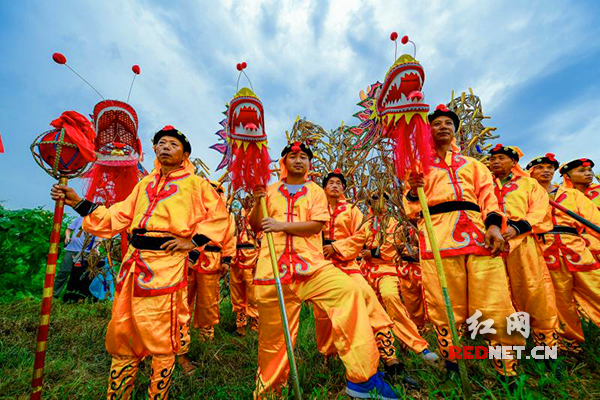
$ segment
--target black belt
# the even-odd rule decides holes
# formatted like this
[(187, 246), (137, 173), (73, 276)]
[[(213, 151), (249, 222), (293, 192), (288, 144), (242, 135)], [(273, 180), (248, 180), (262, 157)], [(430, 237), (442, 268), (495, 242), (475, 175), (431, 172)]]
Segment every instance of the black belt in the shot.
[(220, 247), (211, 245), (207, 245), (204, 247), (204, 251), (207, 252), (214, 252), (216, 253), (221, 252), (222, 249)]
[(565, 226), (554, 226), (552, 230), (548, 232), (543, 233), (546, 234), (566, 234), (579, 235), (579, 234), (576, 228)]
[(323, 245), (332, 245), (335, 241), (336, 240), (327, 239), (323, 239)]
[(135, 248), (139, 250), (162, 250), (161, 247), (163, 245), (167, 242), (174, 239), (173, 237), (161, 237), (147, 236), (139, 235), (134, 233), (130, 239), (130, 244)]
[(401, 259), (406, 262), (413, 263), (418, 263), (419, 261), (413, 257), (412, 257), (408, 255), (401, 255)]
[[(429, 209), (430, 214), (433, 215), (451, 212), (458, 211), (465, 211), (469, 210), (472, 211), (481, 212), (480, 208), (477, 204), (467, 201), (448, 201), (431, 206)], [(421, 217), (423, 217), (422, 212), (420, 213)]]
[(253, 244), (249, 243), (241, 243), (236, 245), (236, 249), (254, 249), (256, 248)]

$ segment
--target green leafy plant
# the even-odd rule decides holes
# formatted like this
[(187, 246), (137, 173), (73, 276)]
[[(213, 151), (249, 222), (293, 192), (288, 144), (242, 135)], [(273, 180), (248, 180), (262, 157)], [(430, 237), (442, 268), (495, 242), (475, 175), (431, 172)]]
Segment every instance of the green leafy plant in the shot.
[[(0, 205), (0, 302), (5, 303), (17, 299), (32, 297), (41, 297), (45, 273), (45, 267), (49, 246), (49, 238), (53, 220), (53, 212), (41, 208), (10, 210)], [(64, 231), (72, 219), (65, 215), (61, 229), (61, 241), (59, 247), (60, 254), (56, 269), (59, 268), (62, 255)]]

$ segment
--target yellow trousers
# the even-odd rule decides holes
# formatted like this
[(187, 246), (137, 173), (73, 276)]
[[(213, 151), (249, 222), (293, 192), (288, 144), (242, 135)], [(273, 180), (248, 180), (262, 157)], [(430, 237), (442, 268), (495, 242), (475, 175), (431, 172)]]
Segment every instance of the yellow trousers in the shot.
[[(113, 356), (110, 370), (107, 396), (107, 400), (120, 399), (126, 400), (130, 398), (134, 386), (134, 382), (142, 359), (129, 357)], [(166, 356), (153, 356), (151, 366), (152, 373), (148, 390), (148, 399), (167, 399), (169, 389), (171, 384), (175, 358), (174, 354)]]
[(214, 339), (214, 326), (219, 323), (219, 288), (220, 276), (218, 273), (212, 274), (204, 274), (193, 271), (189, 274), (188, 291), (188, 303), (191, 309), (195, 309), (193, 313), (193, 326), (199, 329), (200, 337), (207, 340)]
[(523, 311), (529, 313), (534, 342), (537, 346), (552, 346), (558, 345), (558, 316), (556, 306), (556, 299), (551, 277), (538, 244), (532, 236), (527, 236), (519, 246), (511, 251), (505, 260), (505, 264), (509, 279), (513, 302), (517, 311)]
[(230, 270), (230, 293), (233, 312), (236, 314), (236, 325), (239, 327), (247, 325), (247, 317), (258, 318), (258, 312), (256, 304), (254, 284), (253, 283), (253, 273), (252, 269), (244, 269), (233, 267)]
[(400, 278), (400, 290), (405, 307), (413, 322), (420, 328), (424, 327), (426, 320), (426, 316), (424, 304), (424, 300), (423, 285), (421, 279), (414, 276), (412, 269), (410, 269), (409, 275), (405, 278)]
[[(503, 260), (498, 257), (471, 255), (461, 255), (453, 257), (447, 257), (442, 259), (457, 329), (478, 310), (483, 314), (478, 320), (480, 323), (491, 318), (494, 322), (493, 327), (497, 333), (488, 333), (484, 336), (489, 345), (495, 346), (500, 345), (512, 346), (517, 345), (525, 345), (525, 338), (514, 330), (510, 336), (507, 332), (507, 318), (515, 312), (511, 299), (508, 280)], [(442, 356), (447, 359), (449, 354), (447, 347), (453, 345), (440, 284), (434, 260), (430, 259), (421, 259), (421, 265), (427, 310), (430, 321), (435, 325), (438, 337), (438, 343)], [(516, 359), (511, 360), (494, 360), (494, 364), (498, 372), (503, 375), (516, 375)]]
[[(379, 361), (379, 355), (370, 322), (365, 300), (359, 287), (352, 279), (330, 263), (320, 268), (311, 275), (304, 277), (296, 276), (291, 284), (284, 285), (283, 292), (292, 340), (295, 345), (297, 335), (302, 301), (310, 301), (326, 312), (333, 325), (333, 340), (340, 358), (345, 365), (347, 378), (353, 382), (365, 382), (376, 373)], [(276, 289), (275, 285), (255, 285), (255, 291), (259, 314), (259, 337), (258, 366), (255, 398), (264, 398), (267, 393), (279, 390), (288, 381), (289, 367)]]
[(185, 288), (169, 294), (150, 297), (133, 297), (133, 273), (126, 277), (120, 293), (115, 294), (111, 319), (107, 328), (106, 345), (107, 351), (113, 356), (109, 378), (107, 398), (118, 398), (129, 399), (140, 362), (146, 357), (152, 356), (152, 375), (148, 391), (150, 399), (157, 395), (163, 399), (167, 398), (172, 376), (175, 354), (181, 350), (182, 346), (190, 346), (182, 340), (186, 328), (189, 323), (189, 312)]
[[(377, 344), (381, 358), (387, 366), (397, 362), (396, 351), (394, 344), (394, 338), (390, 328), (394, 325), (377, 298), (376, 294), (361, 274), (347, 274), (357, 285), (360, 289), (365, 300), (370, 322)], [(313, 311), (315, 322), (315, 334), (318, 351), (325, 356), (332, 356), (337, 354), (337, 350), (334, 343), (333, 336), (333, 327), (326, 312), (315, 305)]]
[(405, 306), (402, 302), (400, 296), (400, 284), (398, 276), (384, 275), (373, 280), (373, 286), (384, 307), (385, 310), (393, 322), (392, 330), (397, 339), (415, 353), (420, 353), (428, 347), (426, 340), (419, 334), (417, 326), (412, 320)]
[(556, 301), (560, 326), (559, 333), (569, 342), (574, 342), (575, 345), (584, 342), (584, 338), (578, 308), (584, 318), (590, 320), (599, 327), (600, 325), (600, 269), (583, 272), (579, 272), (569, 271), (561, 259), (561, 270), (550, 270), (556, 296)]

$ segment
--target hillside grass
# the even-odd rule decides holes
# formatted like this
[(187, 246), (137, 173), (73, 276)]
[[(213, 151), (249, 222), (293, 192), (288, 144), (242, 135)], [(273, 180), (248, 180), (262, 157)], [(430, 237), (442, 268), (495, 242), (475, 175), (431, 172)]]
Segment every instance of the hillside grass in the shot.
[[(104, 349), (104, 337), (110, 314), (110, 302), (94, 303), (64, 304), (55, 301), (53, 305), (43, 392), (44, 399), (104, 399), (111, 359)], [(190, 357), (198, 362), (199, 368), (190, 376), (184, 376), (180, 368), (176, 367), (170, 394), (170, 399), (251, 399), (257, 365), (257, 337), (254, 332), (241, 339), (234, 334), (236, 322), (227, 298), (221, 304), (221, 323), (216, 327), (214, 343), (199, 343), (196, 331), (192, 333)], [(588, 340), (584, 346), (586, 355), (582, 361), (563, 360), (564, 374), (560, 382), (546, 367), (544, 362), (539, 360), (523, 360), (520, 366), (521, 373), (513, 396), (499, 380), (491, 364), (483, 360), (472, 360), (469, 364), (469, 374), (475, 399), (485, 399), (600, 398), (600, 329), (586, 323), (585, 329)], [(2, 306), (0, 317), (0, 398), (28, 398), (35, 346), (40, 300), (29, 299), (17, 301)], [(311, 307), (304, 306), (301, 315), (301, 322), (296, 353), (304, 399), (346, 399), (344, 369), (338, 358), (325, 363), (316, 349)], [(401, 357), (424, 388), (418, 391), (407, 391), (398, 385), (407, 398), (460, 398), (456, 391), (441, 392), (439, 388), (445, 377), (442, 365), (429, 365), (414, 354), (400, 350)], [(149, 378), (150, 363), (146, 361), (138, 374), (133, 399), (145, 399)], [(430, 332), (426, 336), (432, 349), (436, 348), (434, 335)]]

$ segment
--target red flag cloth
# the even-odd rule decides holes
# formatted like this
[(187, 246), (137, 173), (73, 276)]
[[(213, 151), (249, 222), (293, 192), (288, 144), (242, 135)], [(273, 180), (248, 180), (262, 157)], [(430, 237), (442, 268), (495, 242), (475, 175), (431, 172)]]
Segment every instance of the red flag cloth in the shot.
[(2, 140), (2, 137), (0, 133), (0, 153), (4, 153), (4, 148)]
[(91, 122), (84, 116), (74, 111), (64, 111), (60, 117), (52, 121), (50, 125), (58, 129), (65, 128), (65, 135), (71, 139), (78, 147), (82, 156), (86, 162), (94, 161), (96, 157), (94, 146), (95, 132)]

